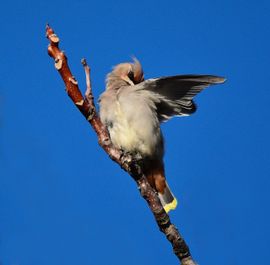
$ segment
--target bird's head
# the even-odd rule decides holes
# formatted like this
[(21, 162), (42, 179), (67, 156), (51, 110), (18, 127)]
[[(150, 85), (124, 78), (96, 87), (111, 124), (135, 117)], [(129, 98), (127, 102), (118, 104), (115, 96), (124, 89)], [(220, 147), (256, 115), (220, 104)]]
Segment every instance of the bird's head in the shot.
[(110, 83), (114, 81), (121, 80), (125, 81), (127, 84), (131, 85), (135, 85), (143, 81), (144, 79), (143, 71), (140, 62), (135, 58), (133, 58), (133, 62), (131, 63), (123, 63), (119, 64), (114, 67), (112, 72), (108, 75), (107, 79), (107, 83)]

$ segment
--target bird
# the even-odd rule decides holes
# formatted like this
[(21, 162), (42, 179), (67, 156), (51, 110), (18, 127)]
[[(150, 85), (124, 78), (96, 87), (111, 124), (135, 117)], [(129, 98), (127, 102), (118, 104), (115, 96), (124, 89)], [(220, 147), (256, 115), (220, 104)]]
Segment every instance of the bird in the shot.
[(163, 160), (164, 154), (164, 138), (160, 127), (161, 123), (165, 122), (176, 116), (188, 116), (192, 114), (196, 111), (197, 107), (193, 99), (200, 92), (211, 85), (221, 84), (225, 82), (225, 77), (210, 75), (195, 75), (193, 74), (183, 75), (168, 76), (144, 80), (144, 73), (141, 64), (138, 59), (134, 58), (132, 62), (121, 63), (113, 67), (112, 71), (107, 75), (105, 91), (99, 96), (99, 108), (101, 121), (107, 128), (112, 144), (124, 152), (135, 154), (139, 154), (142, 159), (142, 170), (152, 188), (156, 191), (163, 207), (167, 213), (171, 210), (175, 209), (177, 205), (177, 199), (171, 191), (166, 179)]

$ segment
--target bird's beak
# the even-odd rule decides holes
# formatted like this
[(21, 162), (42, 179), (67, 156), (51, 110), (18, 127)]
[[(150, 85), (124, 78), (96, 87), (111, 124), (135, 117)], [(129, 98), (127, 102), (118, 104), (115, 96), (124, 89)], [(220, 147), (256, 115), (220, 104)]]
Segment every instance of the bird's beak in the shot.
[(125, 76), (121, 76), (121, 79), (125, 81), (129, 84), (133, 86), (134, 86), (134, 84), (130, 79), (128, 76), (124, 75)]

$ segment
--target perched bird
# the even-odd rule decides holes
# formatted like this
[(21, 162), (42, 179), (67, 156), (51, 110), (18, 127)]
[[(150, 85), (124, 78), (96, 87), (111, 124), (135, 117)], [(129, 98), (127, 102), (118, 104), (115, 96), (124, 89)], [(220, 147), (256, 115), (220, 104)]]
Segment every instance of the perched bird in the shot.
[(211, 85), (224, 83), (225, 79), (221, 77), (209, 75), (180, 75), (156, 78), (145, 80), (142, 68), (140, 62), (134, 58), (134, 63), (122, 63), (114, 67), (111, 73), (107, 75), (105, 92), (101, 94), (99, 101), (100, 107), (100, 116), (102, 123), (107, 127), (112, 142), (115, 146), (124, 151), (136, 154), (137, 152), (143, 159), (143, 171), (152, 187), (157, 191), (161, 202), (166, 212), (176, 208), (177, 202), (168, 185), (165, 176), (163, 159), (164, 153), (164, 143), (162, 133), (160, 127), (160, 123), (164, 122), (175, 116), (185, 116), (193, 114), (196, 110), (196, 106), (192, 98), (205, 88)]

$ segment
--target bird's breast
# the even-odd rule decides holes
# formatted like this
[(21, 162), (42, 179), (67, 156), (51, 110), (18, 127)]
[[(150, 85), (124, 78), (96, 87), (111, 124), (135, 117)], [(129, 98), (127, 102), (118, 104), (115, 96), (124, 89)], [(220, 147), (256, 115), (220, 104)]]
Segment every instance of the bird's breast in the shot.
[(131, 151), (135, 149), (136, 145), (138, 145), (140, 141), (137, 136), (136, 133), (136, 129), (130, 122), (125, 114), (121, 108), (120, 103), (117, 101), (115, 105), (114, 114), (115, 119), (112, 124), (112, 127), (109, 129), (111, 138), (114, 144), (121, 148), (122, 148), (128, 151)]
[(102, 96), (100, 104), (100, 116), (103, 123), (106, 124), (109, 131), (112, 142), (115, 146), (129, 152), (138, 152), (143, 156), (149, 156), (162, 157), (163, 153), (163, 143), (158, 121), (155, 114), (149, 106), (149, 104), (142, 98), (130, 96), (131, 97), (108, 97)]

